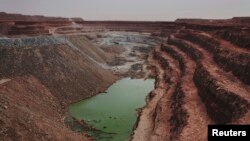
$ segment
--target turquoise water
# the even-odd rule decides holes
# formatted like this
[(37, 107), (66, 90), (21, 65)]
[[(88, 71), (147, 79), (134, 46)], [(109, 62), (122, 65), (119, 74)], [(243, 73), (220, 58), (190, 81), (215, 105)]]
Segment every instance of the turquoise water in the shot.
[(99, 132), (93, 131), (89, 131), (89, 134), (93, 136), (98, 141), (123, 141), (127, 139), (132, 132), (132, 130), (137, 118), (136, 115), (136, 109), (145, 106), (145, 99), (148, 94), (154, 87), (154, 79), (142, 80), (144, 79), (135, 79), (125, 78), (118, 81), (108, 88), (107, 93), (101, 93), (96, 96), (86, 100), (81, 101), (77, 103), (70, 105), (69, 110), (70, 114), (74, 117), (80, 120), (84, 120), (85, 122), (99, 130)]

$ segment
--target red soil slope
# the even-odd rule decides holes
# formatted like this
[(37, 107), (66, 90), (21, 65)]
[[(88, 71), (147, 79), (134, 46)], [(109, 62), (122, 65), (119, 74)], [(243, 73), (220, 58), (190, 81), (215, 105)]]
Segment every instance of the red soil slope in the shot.
[(28, 141), (41, 140), (66, 141), (73, 140), (71, 141), (87, 140), (91, 140), (84, 135), (74, 133), (63, 124), (63, 112), (61, 109), (60, 103), (56, 97), (43, 85), (35, 78), (31, 76), (26, 76), (22, 77), (18, 77), (2, 84), (0, 84), (0, 99), (1, 103), (0, 108), (0, 140), (11, 140), (15, 141), (22, 140)]

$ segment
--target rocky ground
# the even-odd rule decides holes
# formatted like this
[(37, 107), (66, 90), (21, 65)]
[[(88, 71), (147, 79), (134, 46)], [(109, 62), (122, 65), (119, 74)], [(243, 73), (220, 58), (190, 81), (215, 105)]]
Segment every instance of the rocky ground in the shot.
[(250, 88), (250, 53), (249, 49), (250, 25), (250, 18), (236, 18), (225, 20), (202, 20), (180, 19), (175, 22), (107, 22), (84, 21), (75, 19), (36, 17), (32, 17), (21, 15), (10, 15), (0, 12), (0, 125), (0, 140), (68, 140), (92, 140), (86, 134), (73, 132), (64, 123), (68, 104), (96, 95), (104, 90), (120, 77), (126, 76), (143, 78), (152, 77), (156, 78), (155, 89), (147, 96), (147, 104), (142, 108), (138, 110), (138, 119), (130, 139), (134, 141), (197, 140), (207, 140), (207, 124), (250, 124), (250, 98), (249, 94)]
[(158, 47), (156, 47), (153, 53), (153, 57), (149, 58), (150, 61), (157, 74), (156, 88), (150, 95), (147, 105), (141, 110), (137, 125), (133, 134), (131, 140), (135, 141), (170, 140), (207, 140), (207, 124), (250, 124), (250, 100), (249, 93), (250, 89), (248, 80), (250, 55), (248, 49), (236, 45), (229, 41), (223, 39), (213, 32), (208, 32), (184, 29), (178, 30), (168, 36), (164, 36), (164, 42)]
[(116, 54), (115, 54), (114, 58), (109, 61), (107, 65), (110, 65), (112, 70), (117, 74), (120, 74), (124, 76), (140, 77), (144, 77), (145, 76), (143, 74), (147, 71), (144, 66), (147, 56), (153, 49), (156, 45), (160, 43), (160, 38), (155, 37), (155, 38), (150, 35), (152, 34), (145, 34), (147, 33), (142, 34), (137, 32), (105, 32), (103, 33), (99, 33), (96, 39), (92, 40), (98, 47), (100, 47), (108, 52), (114, 50), (119, 49), (122, 51)]

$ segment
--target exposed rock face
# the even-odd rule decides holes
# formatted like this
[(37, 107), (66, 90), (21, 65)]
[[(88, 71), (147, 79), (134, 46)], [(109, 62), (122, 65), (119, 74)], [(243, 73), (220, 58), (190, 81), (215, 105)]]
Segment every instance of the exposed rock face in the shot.
[(228, 30), (222, 30), (217, 32), (217, 36), (218, 35), (224, 39), (230, 41), (235, 44), (239, 46), (240, 47), (248, 49), (250, 49), (250, 28), (246, 29), (242, 29)]
[[(133, 134), (130, 140), (135, 141), (148, 141), (155, 140), (159, 141), (172, 140), (178, 141), (207, 140), (207, 124), (250, 124), (250, 98), (249, 93), (250, 89), (249, 82), (249, 63), (250, 51), (246, 47), (247, 41), (241, 40), (235, 40), (226, 38), (222, 39), (220, 32), (225, 30), (231, 32), (235, 29), (242, 32), (249, 27), (239, 22), (236, 27), (232, 21), (222, 20), (217, 21), (201, 20), (182, 20), (180, 25), (185, 27), (166, 34), (161, 34), (164, 41), (161, 46), (156, 48), (148, 62), (154, 67), (157, 75), (155, 89), (148, 98), (147, 105), (140, 111), (138, 120)], [(246, 34), (238, 37), (247, 38), (248, 32), (243, 32)]]

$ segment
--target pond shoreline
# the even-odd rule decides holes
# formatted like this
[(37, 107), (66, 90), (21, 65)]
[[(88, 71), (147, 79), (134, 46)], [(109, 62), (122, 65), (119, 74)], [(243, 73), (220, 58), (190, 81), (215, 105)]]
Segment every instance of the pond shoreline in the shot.
[[(89, 98), (84, 100), (77, 103), (73, 103), (69, 108), (69, 114), (79, 121), (83, 120), (89, 125), (94, 127), (93, 129), (100, 130), (107, 133), (117, 133), (117, 135), (115, 134), (110, 135), (106, 136), (106, 135), (102, 133), (98, 133), (98, 135), (95, 135), (96, 140), (104, 141), (113, 139), (125, 140), (129, 138), (133, 132), (136, 122), (139, 118), (138, 114), (138, 110), (145, 106), (147, 99), (148, 95), (154, 88), (154, 79), (150, 79), (146, 80), (140, 79), (123, 78), (118, 80), (106, 90), (107, 93), (100, 93), (95, 96)], [(93, 135), (94, 133), (90, 133)]]

